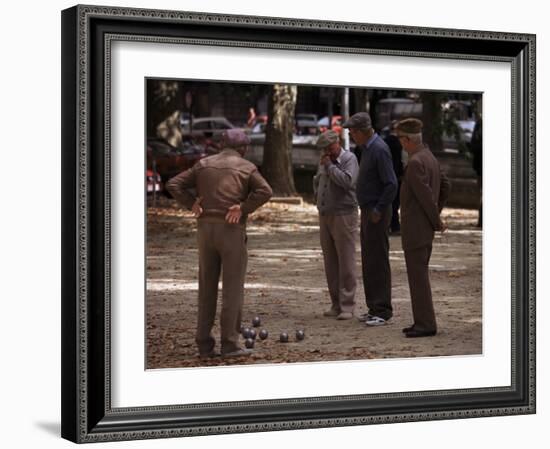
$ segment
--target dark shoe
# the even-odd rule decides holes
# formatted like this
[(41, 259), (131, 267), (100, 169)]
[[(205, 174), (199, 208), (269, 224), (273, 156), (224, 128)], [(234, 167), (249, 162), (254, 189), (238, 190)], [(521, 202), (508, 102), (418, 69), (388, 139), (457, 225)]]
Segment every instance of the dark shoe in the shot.
[(199, 358), (202, 360), (206, 360), (221, 356), (220, 355), (220, 353), (214, 350), (211, 351), (207, 353), (201, 353), (199, 354)]
[(433, 331), (425, 331), (413, 329), (405, 333), (405, 337), (409, 338), (428, 337), (435, 336), (437, 332), (435, 330)]
[(414, 324), (412, 325), (402, 329), (402, 332), (405, 333), (412, 331), (414, 328)]
[(249, 356), (252, 354), (252, 350), (248, 349), (241, 348), (227, 353), (222, 353), (222, 357), (225, 358)]

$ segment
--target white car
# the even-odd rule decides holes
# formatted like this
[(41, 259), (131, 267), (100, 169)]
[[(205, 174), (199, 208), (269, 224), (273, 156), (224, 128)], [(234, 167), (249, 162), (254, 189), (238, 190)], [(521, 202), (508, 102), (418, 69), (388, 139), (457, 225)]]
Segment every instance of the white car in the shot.
[(235, 126), (224, 117), (200, 117), (192, 120), (192, 129), (190, 129), (191, 122), (187, 122), (181, 127), (183, 136), (200, 137), (219, 139), (225, 130), (236, 128)]

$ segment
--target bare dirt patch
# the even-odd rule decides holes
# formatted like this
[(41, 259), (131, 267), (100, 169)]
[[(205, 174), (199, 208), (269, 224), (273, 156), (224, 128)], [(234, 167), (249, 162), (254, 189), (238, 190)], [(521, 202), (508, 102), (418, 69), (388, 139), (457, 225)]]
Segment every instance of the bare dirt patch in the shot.
[[(476, 227), (477, 211), (447, 208), (443, 214), (449, 225), (449, 230), (443, 235), (437, 233), (430, 264), (430, 274), (439, 330), (438, 335), (432, 338), (406, 339), (400, 330), (412, 323), (409, 292), (400, 236), (390, 236), (394, 315), (389, 325), (369, 329), (357, 320), (339, 321), (321, 315), (330, 306), (319, 241), (317, 212), (313, 205), (306, 203), (302, 206), (269, 203), (251, 216), (247, 227), (249, 258), (245, 288), (243, 323), (251, 328), (252, 317), (259, 316), (263, 323), (258, 329), (268, 329), (269, 337), (263, 341), (256, 339), (253, 355), (246, 359), (202, 361), (198, 358), (194, 341), (197, 304), (197, 272), (196, 221), (189, 212), (179, 209), (173, 200), (161, 198), (155, 207), (148, 207), (147, 234), (147, 271), (146, 330), (147, 364), (148, 369), (233, 364), (280, 363), (480, 354), (482, 350), (481, 247), (482, 232)], [(359, 278), (356, 315), (366, 312), (362, 282)], [(303, 328), (307, 337), (302, 341), (296, 341), (295, 332)], [(289, 343), (280, 343), (278, 337), (282, 331), (289, 333)], [(361, 273), (359, 246), (357, 253), (358, 273)], [(219, 342), (218, 316), (214, 333)]]

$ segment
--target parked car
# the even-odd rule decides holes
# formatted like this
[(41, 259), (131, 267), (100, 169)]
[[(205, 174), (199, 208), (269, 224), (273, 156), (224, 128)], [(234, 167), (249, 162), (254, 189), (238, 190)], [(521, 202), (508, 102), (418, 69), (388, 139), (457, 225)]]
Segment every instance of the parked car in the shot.
[(443, 145), (445, 149), (452, 149), (460, 151), (465, 151), (468, 145), (471, 141), (473, 132), (475, 125), (475, 120), (454, 120), (458, 134), (456, 133), (448, 134), (444, 132), (442, 136)]
[(295, 116), (295, 120), (296, 122), (301, 121), (305, 121), (318, 122), (318, 116), (317, 114), (309, 113), (296, 113)]
[(153, 170), (147, 169), (146, 172), (146, 188), (147, 194), (151, 194), (154, 192), (162, 192), (164, 187), (162, 182), (161, 177), (158, 173), (154, 174)]
[(325, 116), (318, 120), (318, 124), (320, 132), (324, 132), (330, 128), (339, 134), (341, 133), (342, 129), (343, 117), (340, 115), (333, 115), (331, 118), (331, 125), (329, 128), (329, 117)]
[(180, 126), (183, 127), (188, 126), (189, 123), (191, 119), (196, 119), (188, 112), (181, 112), (180, 115)]
[(204, 138), (219, 140), (225, 130), (236, 128), (231, 122), (224, 117), (200, 117), (192, 120), (192, 130), (190, 127), (191, 122), (188, 122), (183, 126), (181, 128), (184, 139), (196, 139), (200, 140)]
[(376, 116), (373, 118), (376, 129), (380, 130), (389, 125), (394, 120), (399, 120), (408, 117), (422, 118), (423, 104), (408, 98), (389, 98), (387, 99), (382, 99), (376, 103)]
[(188, 142), (184, 142), (181, 147), (174, 147), (161, 139), (149, 139), (147, 142), (147, 170), (153, 170), (153, 160), (156, 173), (161, 176), (161, 181), (165, 182), (172, 177), (185, 170), (191, 167), (199, 160), (207, 156), (207, 152), (204, 146)]
[(300, 119), (296, 121), (295, 130), (295, 134), (299, 136), (316, 136), (321, 133), (318, 125), (317, 120)]

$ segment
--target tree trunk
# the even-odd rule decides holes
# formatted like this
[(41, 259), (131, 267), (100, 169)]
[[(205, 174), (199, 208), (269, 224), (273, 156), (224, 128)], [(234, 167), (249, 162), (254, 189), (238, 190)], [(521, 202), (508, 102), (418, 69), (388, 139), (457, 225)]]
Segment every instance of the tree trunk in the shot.
[(179, 122), (178, 104), (181, 100), (179, 97), (179, 85), (177, 81), (154, 80), (149, 80), (147, 87), (147, 108), (148, 112), (147, 119), (147, 137), (162, 137), (176, 147), (181, 142), (181, 132)]
[(443, 124), (441, 106), (443, 97), (442, 94), (431, 92), (425, 92), (421, 94), (423, 106), (423, 114), (422, 118), (423, 124), (423, 137), (424, 141), (433, 152), (440, 152), (443, 148), (443, 142), (442, 138), (443, 130)]
[(292, 139), (294, 127), (294, 120), (297, 95), (297, 86), (275, 84), (271, 90), (268, 102), (268, 117), (262, 167), (263, 174), (271, 186), (276, 196), (294, 196), (296, 193), (293, 176), (292, 159)]

